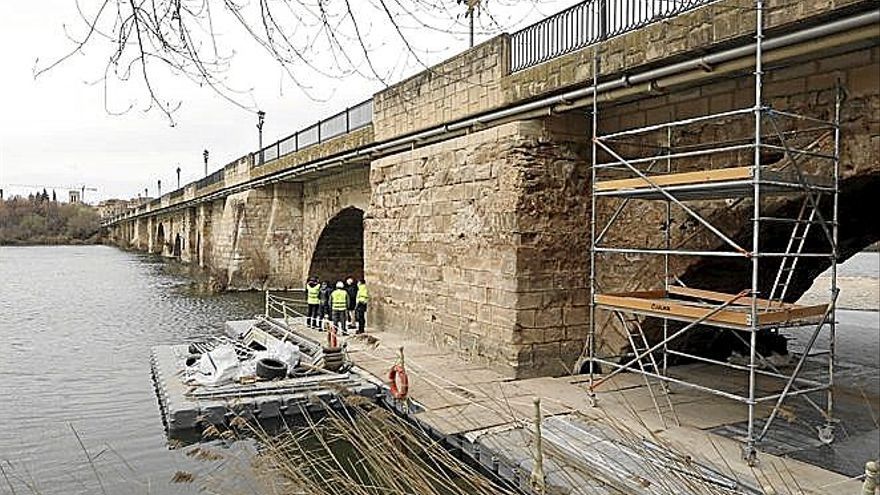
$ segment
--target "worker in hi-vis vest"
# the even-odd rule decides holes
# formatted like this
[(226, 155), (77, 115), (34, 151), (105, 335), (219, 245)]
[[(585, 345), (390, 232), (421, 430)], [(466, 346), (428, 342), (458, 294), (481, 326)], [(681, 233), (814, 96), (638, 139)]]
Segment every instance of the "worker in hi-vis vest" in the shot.
[(338, 333), (346, 333), (346, 313), (348, 305), (348, 294), (344, 288), (344, 284), (341, 280), (336, 283), (336, 288), (330, 295), (332, 318), (333, 324)]
[(356, 299), (356, 309), (357, 329), (357, 333), (365, 333), (365, 314), (367, 310), (367, 306), (369, 299), (369, 292), (365, 280), (361, 279), (358, 284), (358, 289)]
[(307, 283), (306, 289), (307, 301), (307, 326), (310, 328), (317, 329), (320, 325), (320, 304), (319, 293), (321, 288), (317, 277), (310, 277)]

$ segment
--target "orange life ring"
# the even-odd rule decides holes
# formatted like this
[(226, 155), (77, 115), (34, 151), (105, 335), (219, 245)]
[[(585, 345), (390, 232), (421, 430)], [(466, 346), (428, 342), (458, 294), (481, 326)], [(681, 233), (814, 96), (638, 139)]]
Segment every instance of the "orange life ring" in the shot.
[(390, 384), (390, 394), (396, 399), (401, 400), (406, 398), (408, 394), (408, 376), (403, 366), (399, 364), (396, 364), (390, 369), (388, 377)]

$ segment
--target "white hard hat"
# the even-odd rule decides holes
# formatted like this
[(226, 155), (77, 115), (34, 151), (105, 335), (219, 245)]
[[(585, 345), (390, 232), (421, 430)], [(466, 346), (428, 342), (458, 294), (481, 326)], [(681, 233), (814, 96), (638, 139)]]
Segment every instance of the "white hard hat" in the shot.
[(342, 281), (338, 281), (336, 285), (337, 288), (344, 288), (344, 285)]

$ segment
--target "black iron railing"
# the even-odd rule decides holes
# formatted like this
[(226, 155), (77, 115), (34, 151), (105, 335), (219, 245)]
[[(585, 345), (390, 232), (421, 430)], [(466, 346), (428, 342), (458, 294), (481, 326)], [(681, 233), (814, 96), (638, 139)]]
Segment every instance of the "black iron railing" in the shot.
[(640, 28), (651, 23), (678, 15), (684, 12), (709, 3), (716, 0), (587, 0), (571, 7), (512, 34), (510, 41), (510, 71), (516, 71), (531, 67), (611, 37)]
[(196, 189), (201, 189), (218, 182), (224, 179), (224, 169), (219, 169), (213, 173), (201, 179), (196, 182)]
[(372, 123), (373, 101), (369, 99), (304, 129), (259, 150), (255, 154), (255, 167), (286, 155), (350, 132), (368, 125)]

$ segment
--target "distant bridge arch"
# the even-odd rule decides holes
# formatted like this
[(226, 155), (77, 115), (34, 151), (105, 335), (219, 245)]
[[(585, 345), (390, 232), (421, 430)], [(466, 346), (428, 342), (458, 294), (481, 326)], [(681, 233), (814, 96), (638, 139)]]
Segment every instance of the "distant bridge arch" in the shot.
[(159, 254), (163, 253), (166, 240), (166, 235), (164, 225), (163, 223), (159, 223), (156, 233), (156, 241), (153, 247), (155, 252), (159, 253)]

